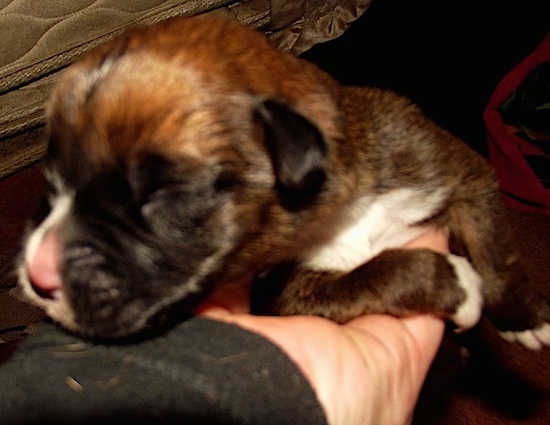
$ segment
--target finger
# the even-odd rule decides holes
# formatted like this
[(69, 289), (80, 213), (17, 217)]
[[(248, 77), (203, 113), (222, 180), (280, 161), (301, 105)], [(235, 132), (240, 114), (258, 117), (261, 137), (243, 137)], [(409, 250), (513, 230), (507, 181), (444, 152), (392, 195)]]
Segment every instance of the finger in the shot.
[(229, 313), (239, 314), (250, 313), (250, 284), (242, 283), (238, 283), (226, 284), (220, 287), (195, 309), (195, 314), (203, 315), (212, 311), (219, 311)]
[(409, 331), (416, 343), (416, 347), (419, 351), (422, 358), (425, 370), (420, 372), (424, 375), (435, 356), (443, 338), (445, 323), (443, 319), (432, 315), (417, 315), (402, 319), (402, 321)]
[(436, 228), (429, 228), (425, 233), (414, 239), (406, 245), (406, 248), (414, 249), (417, 248), (430, 248), (438, 251), (445, 252), (449, 250), (448, 234), (445, 230)]
[[(423, 382), (428, 370), (434, 359), (442, 340), (445, 326), (444, 321), (437, 317), (425, 314), (412, 316), (405, 318), (396, 318), (385, 315), (368, 315), (357, 318), (347, 323), (346, 327), (357, 329), (367, 333), (369, 340), (373, 337), (377, 338), (386, 348), (397, 350), (398, 358), (409, 358), (410, 364), (402, 365), (410, 372), (409, 381), (414, 384)], [(366, 351), (371, 348), (365, 347)]]
[[(349, 337), (355, 341), (356, 346), (368, 368), (368, 374), (375, 385), (384, 396), (384, 406), (371, 412), (372, 417), (378, 418), (373, 423), (387, 424), (396, 423), (404, 423), (412, 417), (417, 400), (424, 381), (442, 340), (444, 329), (444, 322), (440, 319), (433, 316), (423, 315), (402, 319), (384, 315), (370, 315), (353, 320), (344, 326), (348, 331)], [(386, 407), (394, 405), (394, 409)]]

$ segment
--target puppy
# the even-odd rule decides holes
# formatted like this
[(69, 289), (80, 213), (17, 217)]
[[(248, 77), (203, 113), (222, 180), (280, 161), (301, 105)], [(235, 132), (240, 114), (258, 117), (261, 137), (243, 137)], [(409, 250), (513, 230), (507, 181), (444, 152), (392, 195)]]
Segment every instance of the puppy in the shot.
[[(195, 304), (223, 284), (252, 281), (259, 274), (270, 272), (285, 284), (270, 305), (271, 314), (316, 314), (342, 323), (364, 313), (387, 313), (400, 316), (426, 311), (449, 319), (461, 330), (475, 326), (483, 312), (506, 338), (536, 349), (550, 342), (550, 301), (534, 291), (517, 254), (510, 250), (506, 212), (499, 198), (497, 182), (486, 161), (449, 133), (433, 124), (408, 100), (393, 93), (373, 88), (343, 87), (313, 65), (275, 50), (261, 34), (230, 21), (201, 17), (169, 20), (149, 27), (133, 29), (98, 48), (65, 71), (47, 105), (49, 141), (45, 162), (51, 212), (28, 236), (18, 267), (20, 282), (29, 298), (67, 329), (89, 337), (116, 338), (143, 331), (174, 304), (191, 312)], [(400, 248), (431, 225), (449, 231), (451, 254)]]

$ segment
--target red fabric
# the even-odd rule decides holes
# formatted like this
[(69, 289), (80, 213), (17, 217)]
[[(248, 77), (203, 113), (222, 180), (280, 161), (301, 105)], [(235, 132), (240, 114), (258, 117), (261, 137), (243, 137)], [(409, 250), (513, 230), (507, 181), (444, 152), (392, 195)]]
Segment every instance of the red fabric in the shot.
[(524, 158), (525, 154), (535, 155), (544, 154), (539, 148), (515, 135), (513, 131), (508, 131), (499, 111), (500, 106), (517, 88), (520, 83), (526, 78), (527, 74), (543, 62), (550, 62), (550, 34), (548, 34), (535, 50), (502, 79), (488, 102), (484, 115), (484, 119), (488, 133), (488, 139), (489, 161), (495, 168), (500, 181), (500, 185), (505, 203), (512, 208), (524, 211), (531, 211), (550, 214), (550, 193), (536, 176)]

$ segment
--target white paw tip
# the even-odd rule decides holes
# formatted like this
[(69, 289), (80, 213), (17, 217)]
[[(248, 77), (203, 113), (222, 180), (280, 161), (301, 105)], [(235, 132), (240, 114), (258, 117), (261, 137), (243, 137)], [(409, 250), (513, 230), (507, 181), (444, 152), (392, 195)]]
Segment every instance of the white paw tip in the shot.
[(532, 329), (518, 332), (512, 331), (501, 332), (500, 334), (502, 338), (510, 342), (519, 342), (527, 348), (533, 350), (539, 350), (546, 345), (550, 345), (550, 323), (545, 323), (539, 327)]
[(483, 301), (481, 290), (482, 280), (480, 276), (473, 268), (466, 258), (450, 254), (446, 257), (454, 268), (458, 278), (458, 284), (466, 291), (466, 300), (459, 306), (454, 315), (449, 318), (458, 326), (457, 333), (475, 326), (478, 322), (482, 313)]

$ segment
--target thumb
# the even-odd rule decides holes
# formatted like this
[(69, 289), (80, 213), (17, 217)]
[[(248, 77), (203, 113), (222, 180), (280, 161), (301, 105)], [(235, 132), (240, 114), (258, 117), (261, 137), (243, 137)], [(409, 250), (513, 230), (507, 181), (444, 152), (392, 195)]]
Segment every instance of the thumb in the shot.
[(404, 318), (396, 318), (385, 315), (367, 315), (352, 320), (344, 326), (357, 329), (369, 334), (369, 337), (375, 337), (386, 347), (392, 347), (401, 353), (405, 353), (406, 357), (412, 363), (407, 366), (412, 368), (414, 380), (423, 380), (438, 350), (442, 340), (445, 326), (444, 321), (436, 316), (426, 314), (424, 315), (416, 315)]
[[(411, 419), (424, 381), (442, 340), (444, 331), (444, 321), (431, 315), (412, 316), (404, 319), (381, 315), (368, 315), (353, 320), (344, 325), (348, 330), (348, 336), (353, 339), (367, 369), (371, 385), (378, 390), (368, 413), (370, 419), (367, 423), (387, 424), (406, 423)], [(347, 423), (340, 420), (334, 423)]]

